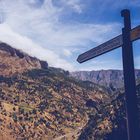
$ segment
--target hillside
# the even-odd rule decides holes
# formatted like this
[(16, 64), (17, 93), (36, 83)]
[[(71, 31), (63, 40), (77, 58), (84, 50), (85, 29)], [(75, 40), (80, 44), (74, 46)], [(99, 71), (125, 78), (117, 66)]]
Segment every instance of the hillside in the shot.
[(74, 80), (72, 79), (68, 79), (64, 74), (58, 73), (54, 73), (54, 70), (50, 69), (46, 70), (39, 70), (32, 70), (25, 73), (8, 78), (1, 76), (0, 79), (0, 91), (1, 111), (0, 110), (1, 125), (0, 127), (3, 133), (3, 130), (7, 134), (11, 135), (14, 139), (19, 138), (30, 138), (32, 137), (37, 139), (47, 137), (54, 138), (74, 131), (84, 126), (88, 120), (88, 111), (97, 114), (95, 107), (92, 112), (85, 106), (86, 102), (90, 99), (94, 100), (96, 107), (106, 102), (106, 104), (110, 100), (109, 96), (103, 92), (101, 88), (100, 90), (97, 88), (91, 89), (85, 88)]
[(26, 139), (41, 140), (45, 139), (50, 140), (58, 140), (66, 138), (69, 140), (76, 140), (81, 133), (81, 129), (88, 123), (89, 115), (96, 115), (99, 108), (105, 104), (109, 103), (111, 101), (110, 97), (105, 89), (101, 87), (90, 82), (86, 82), (78, 81), (73, 78), (69, 78), (69, 73), (61, 69), (51, 68), (47, 66), (47, 62), (41, 61), (13, 48), (5, 43), (0, 43), (0, 60), (1, 64), (0, 71), (0, 139), (7, 140), (14, 140), (19, 139), (24, 140)]
[[(123, 88), (124, 83), (123, 78), (124, 80), (123, 75), (123, 71), (121, 70), (100, 70), (98, 71), (79, 71), (70, 73), (71, 76), (76, 78), (77, 79), (85, 81), (90, 81), (95, 83), (101, 86), (103, 86), (109, 88), (111, 92), (115, 92), (117, 90), (121, 88)], [(140, 78), (140, 70), (135, 70), (135, 73), (136, 79)]]
[[(93, 116), (91, 116), (87, 124), (83, 130), (78, 140), (93, 140), (91, 139), (100, 140), (127, 140), (127, 134), (126, 119), (125, 100), (125, 94), (123, 93), (118, 92), (116, 98), (109, 103), (110, 104), (103, 106), (105, 107), (100, 108), (100, 112), (96, 113), (98, 114), (97, 117)], [(137, 91), (139, 114), (139, 132), (140, 130), (140, 81), (137, 86)], [(96, 124), (94, 123), (97, 122)], [(107, 132), (108, 129), (108, 134)]]

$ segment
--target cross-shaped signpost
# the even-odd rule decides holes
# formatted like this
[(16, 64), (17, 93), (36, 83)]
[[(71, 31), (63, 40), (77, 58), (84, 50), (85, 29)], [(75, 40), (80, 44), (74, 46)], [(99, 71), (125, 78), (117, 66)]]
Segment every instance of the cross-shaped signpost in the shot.
[(130, 12), (128, 9), (124, 9), (121, 13), (122, 17), (124, 17), (124, 27), (122, 30), (122, 35), (120, 35), (98, 46), (80, 55), (79, 56), (77, 60), (80, 63), (82, 63), (98, 56), (113, 50), (122, 46), (123, 66), (124, 79), (125, 91), (126, 104), (127, 124), (128, 140), (140, 140), (140, 134), (139, 130), (140, 130), (139, 126), (138, 117), (138, 112), (137, 101), (136, 88), (135, 75), (134, 66), (133, 53), (132, 42), (137, 40), (140, 39), (140, 26), (135, 27), (137, 28), (131, 29), (131, 25)]

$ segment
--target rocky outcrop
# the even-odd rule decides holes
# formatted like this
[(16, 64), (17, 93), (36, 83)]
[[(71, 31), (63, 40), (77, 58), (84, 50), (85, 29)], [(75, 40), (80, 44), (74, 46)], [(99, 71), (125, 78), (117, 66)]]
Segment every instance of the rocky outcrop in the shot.
[(34, 57), (29, 56), (28, 54), (24, 53), (21, 51), (14, 48), (13, 48), (7, 44), (5, 43), (0, 43), (0, 75), (9, 76), (10, 76), (16, 73), (22, 73), (28, 70), (34, 69), (38, 69), (42, 68), (44, 69), (48, 68), (48, 63), (45, 61), (41, 61), (38, 59)]

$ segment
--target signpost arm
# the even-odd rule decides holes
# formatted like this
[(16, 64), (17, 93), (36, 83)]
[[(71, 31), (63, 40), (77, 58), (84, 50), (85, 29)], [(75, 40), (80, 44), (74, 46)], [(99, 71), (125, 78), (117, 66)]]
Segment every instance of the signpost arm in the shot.
[(134, 69), (133, 52), (132, 44), (130, 36), (131, 27), (130, 14), (129, 10), (126, 9), (121, 12), (122, 16), (123, 18), (124, 16), (124, 27), (122, 30), (123, 41), (122, 52), (123, 60), (124, 78), (125, 92), (126, 98), (126, 102), (127, 116), (127, 120), (128, 136), (128, 140), (140, 140), (140, 136), (138, 130), (139, 130), (138, 119), (138, 113), (137, 102), (136, 89), (135, 74)]

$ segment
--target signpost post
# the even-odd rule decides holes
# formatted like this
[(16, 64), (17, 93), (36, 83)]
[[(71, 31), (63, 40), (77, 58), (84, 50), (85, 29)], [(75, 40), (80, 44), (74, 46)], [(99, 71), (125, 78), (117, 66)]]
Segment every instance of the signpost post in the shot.
[(130, 16), (130, 12), (127, 10), (123, 10), (121, 14), (122, 14), (122, 17), (124, 17), (124, 28), (122, 29), (123, 43), (122, 49), (123, 63), (124, 77), (125, 93), (126, 101), (127, 119), (128, 135), (128, 139), (131, 140), (136, 140), (140, 139), (139, 135), (139, 131), (138, 114), (137, 102), (136, 89), (135, 74), (134, 69), (133, 52), (132, 43), (130, 37), (131, 25)]
[(140, 140), (139, 128), (138, 117), (137, 97), (136, 92), (136, 86), (134, 68), (133, 53), (132, 42), (136, 40), (140, 39), (140, 26), (138, 26), (135, 28), (131, 30), (131, 25), (130, 14), (129, 10), (125, 9), (126, 10), (122, 10), (121, 15), (122, 13), (122, 17), (124, 17), (124, 27), (122, 30), (122, 35), (120, 35), (88, 51), (78, 56), (77, 61), (80, 63), (82, 63), (98, 56), (113, 50), (122, 46), (123, 66), (124, 76), (125, 94), (126, 100), (127, 124), (128, 140)]

